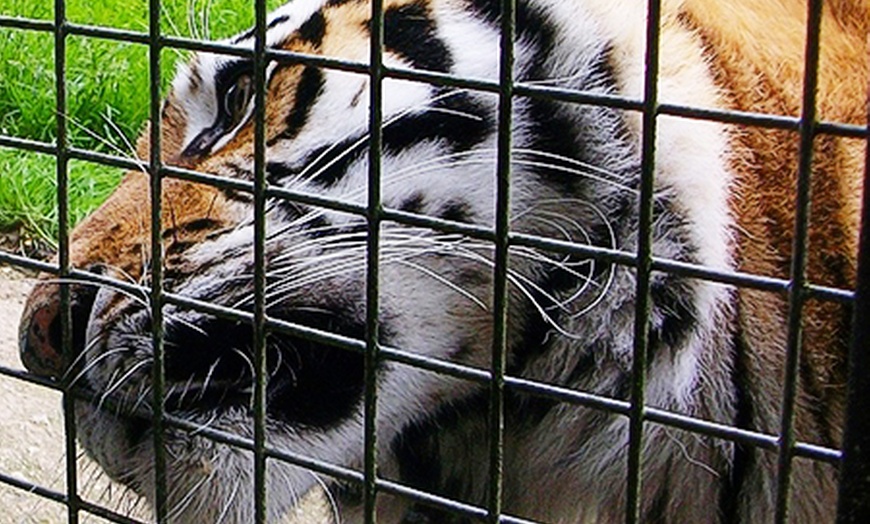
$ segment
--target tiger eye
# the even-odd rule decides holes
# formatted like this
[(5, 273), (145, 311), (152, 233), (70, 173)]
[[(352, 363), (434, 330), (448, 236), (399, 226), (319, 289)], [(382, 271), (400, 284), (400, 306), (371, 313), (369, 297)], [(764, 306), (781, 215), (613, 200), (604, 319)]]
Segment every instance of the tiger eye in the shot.
[(227, 91), (224, 98), (224, 109), (225, 113), (229, 118), (230, 128), (234, 127), (242, 121), (246, 114), (251, 101), (253, 92), (252, 85), (252, 77), (248, 74), (241, 74), (236, 81)]

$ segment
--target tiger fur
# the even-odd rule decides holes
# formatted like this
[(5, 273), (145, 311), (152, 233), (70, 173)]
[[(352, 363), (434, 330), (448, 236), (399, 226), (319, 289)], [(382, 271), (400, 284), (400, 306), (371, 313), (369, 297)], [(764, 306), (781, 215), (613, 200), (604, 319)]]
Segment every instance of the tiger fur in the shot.
[[(799, 136), (791, 132), (662, 115), (657, 120), (653, 238), (654, 256), (720, 271), (789, 278), (793, 237)], [(787, 328), (788, 295), (653, 271), (645, 404), (660, 409), (772, 435), (779, 434)], [(641, 113), (517, 95), (514, 100), (510, 227), (515, 232), (634, 253), (638, 250)], [(636, 276), (633, 268), (514, 244), (510, 252), (507, 374), (622, 400), (630, 399)], [(150, 310), (144, 300), (109, 287), (73, 286), (74, 355), (62, 355), (51, 329), (59, 315), (58, 283), (50, 279), (38, 284), (28, 302), (21, 327), (22, 359), (34, 373), (57, 378), (71, 359), (80, 364), (79, 383), (121, 403), (114, 411), (85, 400), (77, 402), (78, 439), (109, 475), (153, 501), (153, 443), (148, 420), (129, 414), (151, 396)], [(658, 102), (717, 110), (728, 109), (792, 116), (801, 114), (806, 6), (798, 0), (664, 0), (660, 25)], [(385, 208), (493, 228), (498, 95), (388, 77), (383, 82), (382, 202)], [(544, 523), (620, 522), (625, 512), (629, 418), (620, 415), (505, 390), (504, 512)], [(485, 241), (385, 220), (381, 227), (379, 342), (418, 354), (489, 369), (492, 343), (493, 248)], [(434, 493), (484, 507), (488, 499), (487, 386), (386, 360), (379, 366), (377, 431), (379, 475)], [(270, 62), (267, 66), (266, 175), (270, 185), (361, 205), (367, 200), (369, 76), (301, 64)], [(365, 334), (366, 227), (363, 216), (270, 198), (267, 207), (267, 315), (360, 340)], [(518, 0), (515, 79), (522, 83), (642, 99), (647, 5), (635, 0)], [(770, 522), (775, 510), (777, 452), (646, 422), (640, 514), (643, 522)], [(363, 356), (273, 332), (268, 338), (267, 441), (271, 447), (358, 469), (363, 461)], [(246, 311), (253, 310), (253, 202), (249, 193), (167, 177), (162, 187), (165, 290), (169, 293)], [(200, 53), (180, 68), (161, 110), (162, 162), (241, 181), (253, 181), (252, 62), (246, 58)], [(166, 412), (201, 425), (251, 438), (251, 326), (171, 304), (165, 306)], [(497, 81), (500, 4), (491, 0), (385, 0), (384, 64)], [(847, 290), (853, 286), (864, 141), (821, 135), (814, 142), (808, 281)], [(197, 434), (172, 427), (166, 430), (169, 512), (174, 522), (253, 522), (253, 456)], [(798, 440), (838, 449), (843, 425), (846, 344), (850, 310), (842, 304), (812, 300), (806, 303), (795, 426)], [(73, 230), (70, 255), (73, 266), (148, 285), (149, 176), (134, 170), (100, 209)], [(816, 108), (820, 120), (865, 125), (866, 51), (870, 2), (841, 0), (824, 3)], [(370, 6), (365, 0), (293, 0), (269, 16), (269, 47), (368, 63)], [(279, 521), (304, 494), (322, 482), (342, 523), (363, 521), (360, 488), (270, 459), (267, 474), (268, 522)], [(833, 465), (796, 458), (791, 483), (790, 519), (795, 522), (832, 522), (834, 517), (837, 474)], [(454, 522), (462, 518), (382, 492), (378, 500), (378, 522)], [(247, 31), (227, 42), (253, 49), (255, 33)], [(142, 159), (150, 152), (147, 131), (138, 145)]]

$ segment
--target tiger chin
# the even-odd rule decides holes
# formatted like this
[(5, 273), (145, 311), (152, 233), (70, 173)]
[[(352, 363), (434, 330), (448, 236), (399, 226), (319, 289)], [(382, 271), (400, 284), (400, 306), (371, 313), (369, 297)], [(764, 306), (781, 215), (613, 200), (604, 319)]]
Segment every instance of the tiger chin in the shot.
[[(658, 116), (651, 249), (660, 258), (720, 271), (788, 278), (792, 249), (798, 141), (794, 132), (662, 115)], [(656, 271), (651, 276), (646, 402), (647, 406), (772, 435), (779, 434), (788, 309), (786, 295)], [(639, 112), (518, 95), (513, 101), (510, 227), (513, 232), (634, 254), (638, 250), (642, 123)], [(95, 395), (76, 404), (78, 440), (108, 474), (154, 502), (154, 459), (151, 421), (138, 413), (152, 398), (151, 310), (145, 297), (83, 282), (71, 286), (73, 355), (59, 353), (59, 284), (49, 276), (30, 295), (21, 325), (21, 357), (31, 373), (59, 379), (72, 361), (76, 383)], [(508, 271), (507, 374), (621, 400), (630, 400), (636, 277), (633, 267), (516, 243), (511, 248)], [(660, 103), (797, 116), (801, 107), (805, 6), (801, 0), (665, 1), (662, 6), (658, 95)], [(495, 227), (498, 96), (492, 93), (388, 77), (383, 80), (382, 202), (385, 209), (489, 228)], [(503, 499), (505, 513), (548, 523), (621, 522), (625, 513), (629, 422), (625, 416), (506, 388)], [(494, 247), (488, 241), (385, 219), (380, 228), (379, 343), (427, 357), (489, 369), (492, 343)], [(488, 386), (384, 359), (378, 368), (377, 449), (379, 476), (484, 508), (488, 499)], [(266, 67), (266, 179), (271, 186), (364, 206), (368, 199), (369, 76), (298, 63), (269, 62)], [(360, 340), (366, 332), (366, 217), (271, 196), (266, 204), (266, 304), (268, 317)], [(639, 99), (643, 96), (645, 3), (631, 0), (518, 0), (514, 79), (523, 84)], [(777, 452), (649, 422), (645, 423), (640, 514), (643, 522), (770, 522), (775, 511)], [(270, 447), (354, 469), (363, 465), (363, 355), (274, 331), (267, 336), (266, 441)], [(166, 177), (162, 187), (165, 292), (246, 312), (253, 311), (253, 196), (248, 192)], [(179, 70), (161, 109), (162, 162), (248, 183), (254, 179), (254, 67), (251, 59), (199, 52)], [(164, 308), (166, 413), (195, 425), (252, 438), (252, 326), (169, 302)], [(385, 0), (384, 64), (498, 81), (500, 6), (493, 0)], [(252, 522), (254, 455), (171, 425), (166, 430), (168, 514), (173, 522)], [(816, 140), (807, 275), (811, 283), (849, 289), (853, 287), (863, 142), (820, 135)], [(841, 304), (812, 300), (806, 303), (795, 426), (798, 440), (837, 449), (842, 435), (848, 310)], [(148, 286), (149, 176), (135, 171), (127, 174), (113, 196), (71, 233), (70, 260), (75, 267)], [(864, 125), (863, 95), (868, 75), (864, 52), (870, 10), (866, 2), (827, 2), (823, 15), (817, 101), (819, 119)], [(364, 1), (293, 0), (269, 16), (268, 47), (366, 63), (369, 56), (370, 5)], [(268, 522), (279, 522), (316, 488), (326, 491), (335, 521), (362, 522), (362, 489), (270, 458), (266, 472)], [(793, 522), (833, 522), (837, 474), (833, 465), (794, 458), (789, 514)], [(450, 513), (383, 493), (378, 496), (378, 522), (453, 522)], [(228, 40), (229, 44), (254, 48), (253, 31)], [(150, 149), (146, 132), (138, 145), (143, 159)]]

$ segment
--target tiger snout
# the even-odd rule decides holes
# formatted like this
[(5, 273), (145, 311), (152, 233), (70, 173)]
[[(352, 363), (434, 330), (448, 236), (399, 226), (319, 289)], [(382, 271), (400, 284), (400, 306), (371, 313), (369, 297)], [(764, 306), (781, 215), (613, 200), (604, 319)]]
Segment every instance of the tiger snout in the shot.
[[(132, 285), (140, 284), (147, 278), (150, 253), (150, 178), (143, 173), (131, 172), (123, 179), (118, 188), (102, 206), (70, 232), (69, 257), (71, 268), (111, 277)], [(73, 277), (65, 278), (63, 284), (57, 275), (43, 274), (27, 300), (19, 329), (20, 358), (26, 369), (41, 377), (60, 379), (85, 346), (88, 326), (96, 296), (105, 286)], [(213, 231), (222, 229), (227, 222), (225, 208), (220, 194), (213, 188), (178, 180), (167, 180), (163, 182), (162, 201), (167, 214), (162, 225), (163, 250), (166, 255), (163, 266), (169, 270), (178, 264), (178, 255), (189, 246), (199, 243)], [(72, 343), (69, 348), (62, 348), (61, 285), (67, 285), (70, 294)]]
[(49, 280), (38, 284), (31, 293), (21, 320), (19, 335), (21, 360), (27, 370), (38, 376), (58, 380), (64, 376), (65, 371), (81, 352), (85, 343), (85, 331), (94, 300), (95, 292), (93, 287), (77, 285), (70, 286), (71, 324), (71, 346), (64, 349), (61, 319), (60, 285), (55, 281)]

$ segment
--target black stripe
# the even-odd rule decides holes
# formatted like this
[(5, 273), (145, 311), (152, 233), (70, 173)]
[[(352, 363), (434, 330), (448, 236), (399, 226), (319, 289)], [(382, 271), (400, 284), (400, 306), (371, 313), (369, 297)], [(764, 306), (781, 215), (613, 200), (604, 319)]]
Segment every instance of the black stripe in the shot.
[[(663, 349), (672, 352), (682, 346), (686, 339), (697, 326), (699, 314), (695, 302), (696, 293), (692, 279), (670, 274), (655, 273), (649, 288), (653, 308), (663, 318), (659, 326), (651, 326), (648, 350), (651, 362), (655, 355)], [(690, 226), (685, 219), (675, 208), (673, 201), (668, 196), (662, 195), (653, 200), (653, 235), (657, 244), (672, 246), (679, 246), (679, 251), (667, 256), (682, 262), (698, 263), (696, 247), (690, 235)], [(640, 230), (638, 225), (633, 231)]]
[(419, 214), (423, 214), (424, 210), (425, 200), (424, 195), (419, 191), (413, 193), (411, 196), (399, 204), (398, 209), (405, 212)]
[(649, 349), (652, 357), (658, 348), (665, 347), (672, 351), (681, 346), (685, 340), (697, 325), (697, 311), (693, 302), (695, 294), (687, 279), (679, 277), (670, 276), (654, 279), (650, 288), (650, 295), (654, 309), (663, 316), (661, 325), (650, 329)]
[[(524, 147), (582, 161), (594, 166), (612, 166), (614, 159), (610, 156), (615, 144), (629, 144), (629, 134), (619, 112), (608, 108), (584, 106), (582, 112), (577, 111), (577, 105), (558, 101), (535, 98), (524, 98), (521, 105), (526, 110), (529, 141)], [(531, 54), (518, 57), (518, 65), (523, 66), (523, 80), (542, 80), (552, 77), (550, 56), (557, 44), (557, 33), (547, 17), (527, 0), (518, 0), (516, 6), (516, 40), (526, 42), (531, 48)], [(604, 92), (615, 91), (617, 86), (610, 59), (611, 50), (604, 46), (596, 55), (587, 71), (575, 71), (582, 74), (559, 86), (588, 90), (593, 89)], [(553, 159), (546, 160), (553, 165), (552, 169), (537, 167), (536, 171), (550, 180), (563, 185), (566, 194), (591, 194), (583, 190), (592, 182), (588, 178), (567, 174), (565, 169), (577, 169), (572, 164)], [(490, 0), (467, 0), (494, 29), (498, 29), (502, 3)], [(635, 173), (627, 173), (629, 179), (637, 178)], [(583, 50), (585, 54), (594, 50)], [(628, 153), (632, 148), (626, 147)]]
[(245, 191), (241, 191), (231, 188), (217, 188), (227, 200), (238, 203), (247, 204), (251, 203), (253, 200), (253, 195), (250, 193)]
[(300, 27), (298, 31), (300, 37), (305, 41), (310, 43), (315, 47), (319, 47), (321, 44), (326, 31), (326, 21), (322, 11), (317, 11), (304, 23)]
[[(441, 466), (452, 461), (442, 458), (441, 442), (452, 442), (453, 446), (463, 440), (472, 448), (485, 444), (486, 440), (468, 433), (475, 430), (473, 421), (485, 420), (489, 407), (488, 393), (484, 389), (451, 403), (438, 405), (424, 417), (409, 424), (390, 442), (391, 449), (396, 456), (402, 481), (412, 487), (465, 503), (481, 504), (485, 501), (471, 499), (476, 489), (470, 485), (468, 475)], [(403, 524), (433, 523), (444, 524), (466, 524), (474, 521), (441, 508), (415, 504), (403, 520)], [(512, 390), (505, 390), (506, 427), (510, 427), (516, 420), (517, 397)], [(467, 456), (475, 456), (474, 449), (468, 449)]]
[[(670, 500), (670, 493), (668, 487), (668, 483), (666, 480), (659, 488), (652, 503), (650, 505), (642, 522), (651, 524), (658, 523), (666, 523), (667, 510)], [(669, 478), (671, 472), (667, 471), (664, 478)], [(670, 470), (670, 461), (668, 461), (667, 470)]]
[(474, 214), (470, 205), (464, 201), (456, 199), (451, 199), (444, 204), (438, 212), (438, 217), (456, 222), (467, 223), (473, 223)]
[[(301, 425), (323, 429), (329, 428), (344, 420), (354, 412), (361, 401), (364, 386), (363, 365), (363, 354), (285, 335), (272, 334), (268, 346), (270, 361), (270, 369), (277, 370), (270, 378), (267, 393), (267, 412), (270, 417), (294, 425)], [(364, 338), (365, 326), (354, 319), (354, 315), (343, 311), (325, 312), (321, 313), (296, 311), (284, 312), (277, 310), (270, 313), (283, 320), (358, 339)], [(277, 368), (279, 352), (283, 363), (282, 368)], [(381, 339), (387, 335), (382, 332)]]
[[(723, 482), (723, 489), (720, 490), (719, 511), (722, 521), (731, 524), (741, 524), (741, 501), (745, 483), (751, 470), (755, 468), (757, 450), (754, 446), (748, 445), (738, 441), (733, 443), (733, 454), (729, 476)], [(736, 413), (733, 422), (734, 427), (750, 430), (756, 430), (754, 422), (755, 416), (753, 402), (749, 386), (746, 382), (749, 378), (746, 361), (749, 350), (743, 340), (742, 334), (738, 333), (733, 336), (734, 360), (730, 380), (735, 393), (735, 401)]]
[(398, 459), (400, 478), (409, 485), (424, 489), (432, 489), (438, 485), (443, 473), (441, 465), (439, 443), (437, 438), (432, 438), (430, 424), (426, 422), (412, 422), (401, 431), (390, 443), (391, 450)]
[[(553, 31), (544, 18), (530, 5), (528, 0), (517, 0), (515, 8), (516, 32), (516, 41), (525, 40), (532, 41), (537, 40), (549, 48), (553, 41)], [(500, 22), (502, 2), (495, 0), (467, 0), (474, 9), (492, 26), (497, 28)]]
[(453, 63), (450, 53), (442, 40), (437, 37), (435, 23), (430, 17), (427, 8), (419, 2), (409, 4), (389, 7), (384, 14), (384, 44), (386, 49), (407, 59), (414, 68), (443, 72), (448, 72)]
[(271, 29), (289, 20), (289, 15), (282, 15), (275, 18), (267, 24), (267, 29)]
[(296, 88), (293, 105), (285, 120), (287, 128), (275, 137), (269, 140), (267, 145), (271, 146), (283, 139), (295, 138), (306, 123), (311, 110), (323, 90), (324, 84), (323, 74), (319, 68), (309, 66), (305, 66), (301, 74)]
[[(215, 173), (222, 176), (226, 176), (240, 180), (250, 181), (253, 180), (253, 172), (241, 165), (232, 161), (230, 161), (221, 165), (220, 172)], [(218, 190), (227, 200), (240, 203), (249, 203), (253, 201), (253, 196), (251, 192), (241, 191), (227, 187), (217, 187)]]
[(253, 179), (253, 173), (250, 169), (238, 162), (231, 160), (221, 165), (221, 173), (216, 173), (218, 174), (231, 177), (239, 180), (252, 181)]
[[(479, 144), (493, 131), (493, 122), (489, 110), (465, 93), (457, 93), (440, 100), (432, 105), (434, 109), (408, 115), (384, 127), (383, 132), (383, 140), (385, 151), (399, 153), (414, 145), (427, 141), (435, 141), (442, 140), (448, 143), (452, 151), (466, 151)], [(445, 109), (450, 112), (442, 112), (437, 109)]]
[[(492, 121), (481, 104), (475, 103), (466, 93), (459, 93), (439, 101), (434, 107), (446, 109), (451, 112), (427, 111), (406, 116), (383, 127), (384, 152), (397, 154), (417, 144), (428, 141), (445, 141), (452, 151), (468, 150), (483, 141), (492, 131)], [(319, 148), (308, 154), (302, 164), (311, 174), (330, 165), (312, 181), (329, 188), (342, 179), (350, 165), (359, 160), (367, 152), (367, 141), (360, 142), (358, 137), (353, 137), (340, 143)], [(322, 86), (319, 70), (310, 68), (318, 73), (305, 82), (300, 81), (300, 91), (297, 95), (297, 105), (288, 117), (288, 128), (275, 142), (281, 139), (291, 138), (307, 117), (310, 106), (316, 98)], [(278, 183), (286, 177), (298, 174), (303, 167), (272, 163), (267, 166), (270, 182)], [(323, 155), (315, 165), (307, 166)]]
[[(613, 153), (621, 148), (614, 148), (614, 144), (628, 144), (628, 133), (623, 119), (617, 111), (603, 107), (582, 106), (546, 99), (525, 99), (530, 128), (528, 148), (535, 150), (546, 151), (562, 157), (578, 160), (589, 165), (610, 168), (614, 163)], [(608, 91), (615, 91), (615, 77), (609, 66), (609, 49), (605, 49), (595, 57), (594, 64), (585, 77), (576, 79), (570, 87)], [(601, 185), (585, 177), (565, 173), (577, 167), (554, 159), (547, 159), (548, 163), (554, 164), (554, 169), (539, 168), (537, 172), (565, 186), (564, 190), (574, 194), (587, 194), (591, 184)], [(549, 29), (537, 37), (538, 46), (527, 75), (531, 79), (542, 79), (550, 76), (544, 65), (549, 63), (547, 56), (552, 50), (551, 33)], [(618, 173), (626, 181), (637, 177), (635, 173)], [(632, 152), (632, 148), (624, 147), (627, 153)]]

